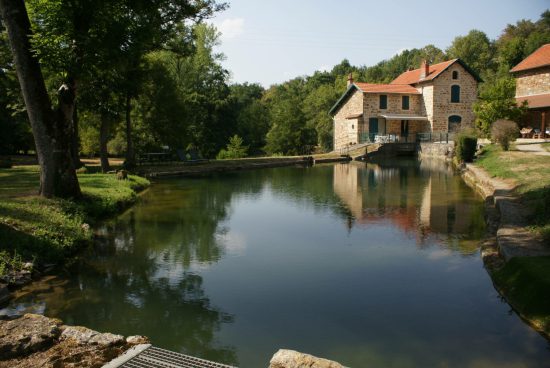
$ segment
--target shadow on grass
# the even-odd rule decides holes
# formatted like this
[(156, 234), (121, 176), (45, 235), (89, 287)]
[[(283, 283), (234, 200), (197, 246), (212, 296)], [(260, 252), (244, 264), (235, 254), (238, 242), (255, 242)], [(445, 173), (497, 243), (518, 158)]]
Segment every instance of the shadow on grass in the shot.
[(11, 169), (0, 169), (0, 198), (8, 198), (23, 195), (27, 195), (31, 193), (38, 193), (39, 185), (39, 171), (35, 168), (13, 168)]

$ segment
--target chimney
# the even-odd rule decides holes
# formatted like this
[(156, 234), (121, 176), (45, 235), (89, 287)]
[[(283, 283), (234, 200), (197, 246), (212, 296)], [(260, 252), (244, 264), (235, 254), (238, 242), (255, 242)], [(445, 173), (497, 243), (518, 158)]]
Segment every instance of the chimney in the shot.
[(420, 67), (420, 79), (422, 79), (426, 78), (429, 74), (429, 64), (427, 60), (423, 60)]
[(352, 83), (353, 85), (354, 80), (353, 82), (353, 76), (351, 72), (350, 73), (347, 80), (347, 84), (348, 88)]

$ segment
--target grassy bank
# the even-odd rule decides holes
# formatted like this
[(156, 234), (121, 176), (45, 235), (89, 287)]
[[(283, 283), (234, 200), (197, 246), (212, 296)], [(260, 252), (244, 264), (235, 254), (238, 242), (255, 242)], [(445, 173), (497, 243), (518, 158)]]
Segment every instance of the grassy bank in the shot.
[[(516, 150), (502, 151), (497, 145), (487, 145), (474, 164), (483, 168), (492, 176), (501, 178), (514, 180), (518, 186), (516, 190), (522, 201), (530, 207), (532, 214), (528, 222), (532, 224), (532, 230), (541, 234), (546, 241), (550, 243), (550, 158)], [(512, 259), (501, 268), (489, 270), (496, 286), (514, 308), (537, 329), (550, 337), (550, 300), (546, 296), (550, 291), (550, 257), (524, 257)]]
[(550, 158), (547, 156), (541, 156), (515, 150), (503, 151), (498, 146), (492, 145), (484, 147), (481, 154), (474, 164), (483, 168), (492, 176), (497, 177), (514, 180), (518, 185), (517, 192), (525, 203), (532, 209), (532, 216), (529, 220), (533, 225), (533, 230), (542, 234), (546, 240), (550, 242)]
[(36, 196), (39, 185), (39, 170), (37, 166), (20, 166), (9, 169), (0, 169), (0, 250), (0, 273), (5, 273), (12, 269), (16, 269), (24, 261), (34, 261), (40, 263), (56, 263), (73, 253), (80, 246), (87, 243), (92, 235), (89, 226), (99, 219), (116, 213), (135, 201), (136, 193), (149, 185), (148, 180), (135, 176), (130, 176), (128, 180), (117, 180), (114, 174), (78, 174), (84, 198), (77, 201), (71, 201), (59, 199), (46, 199)]

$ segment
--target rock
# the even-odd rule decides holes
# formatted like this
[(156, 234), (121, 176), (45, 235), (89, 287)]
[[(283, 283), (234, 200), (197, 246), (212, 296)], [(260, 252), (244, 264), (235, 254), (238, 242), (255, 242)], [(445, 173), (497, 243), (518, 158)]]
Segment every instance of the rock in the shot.
[(28, 284), (31, 283), (32, 280), (30, 271), (23, 270), (14, 274), (10, 283), (11, 284), (15, 287), (18, 288)]
[(7, 321), (0, 321), (0, 360), (4, 360), (14, 358), (26, 357), (34, 352), (47, 348), (53, 344), (59, 336), (61, 332), (60, 327), (61, 322), (57, 320), (34, 314), (27, 314), (16, 319)]
[(112, 346), (124, 344), (125, 340), (123, 336), (109, 333), (100, 333), (96, 331), (83, 327), (79, 326), (62, 326), (63, 331), (61, 335), (61, 339), (70, 339), (81, 345), (90, 344), (104, 346)]
[(0, 305), (2, 305), (9, 301), (10, 297), (10, 293), (8, 288), (6, 284), (0, 284)]
[(126, 338), (126, 342), (131, 345), (149, 344), (150, 342), (148, 338), (144, 336), (139, 335), (135, 335), (133, 336), (129, 336)]
[(336, 362), (291, 350), (280, 349), (271, 359), (269, 368), (344, 368), (342, 365)]

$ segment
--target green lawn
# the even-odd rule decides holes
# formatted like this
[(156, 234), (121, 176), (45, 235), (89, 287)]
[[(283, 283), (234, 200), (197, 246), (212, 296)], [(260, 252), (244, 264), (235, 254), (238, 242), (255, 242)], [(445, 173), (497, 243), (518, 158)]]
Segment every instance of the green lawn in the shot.
[(117, 180), (114, 174), (79, 174), (79, 179), (84, 198), (77, 201), (72, 201), (57, 199), (46, 199), (36, 196), (39, 186), (39, 171), (37, 166), (20, 166), (9, 169), (0, 169), (0, 250), (0, 273), (9, 271), (16, 263), (9, 260), (20, 259), (27, 261), (35, 260), (42, 263), (59, 262), (91, 239), (92, 233), (87, 225), (103, 217), (114, 214), (135, 201), (138, 192), (149, 185), (148, 180), (135, 176), (130, 176), (128, 180)]

